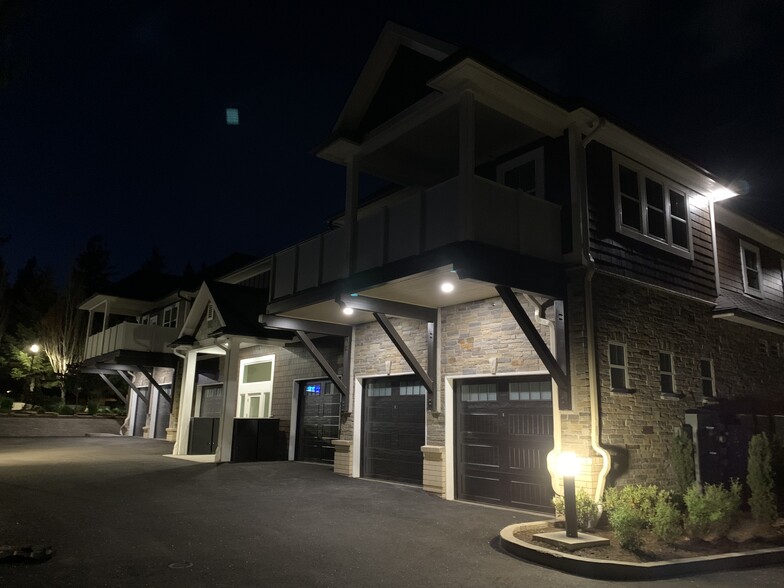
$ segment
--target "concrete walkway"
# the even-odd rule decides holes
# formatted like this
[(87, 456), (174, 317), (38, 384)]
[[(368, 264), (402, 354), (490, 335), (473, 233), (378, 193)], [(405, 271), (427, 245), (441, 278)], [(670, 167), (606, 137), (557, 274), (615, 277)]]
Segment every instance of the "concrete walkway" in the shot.
[[(498, 531), (505, 525), (534, 518), (523, 513), (439, 500), (415, 488), (339, 477), (323, 466), (295, 463), (198, 464), (161, 457), (172, 449), (167, 442), (128, 438), (0, 438), (0, 544), (51, 544), (57, 552), (49, 562), (35, 565), (0, 564), (0, 587), (164, 587), (337, 586), (563, 587), (619, 585), (586, 580), (526, 563), (496, 550)], [(776, 567), (667, 581), (667, 586), (716, 587), (784, 585), (784, 565)]]

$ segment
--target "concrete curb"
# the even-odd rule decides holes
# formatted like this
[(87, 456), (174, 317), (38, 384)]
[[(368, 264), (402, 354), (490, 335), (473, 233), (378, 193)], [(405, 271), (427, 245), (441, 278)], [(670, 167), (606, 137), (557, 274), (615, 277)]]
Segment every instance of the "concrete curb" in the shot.
[(500, 531), (500, 542), (503, 549), (508, 553), (538, 564), (571, 574), (589, 578), (605, 580), (653, 580), (704, 573), (724, 571), (782, 563), (784, 559), (784, 547), (736, 553), (655, 562), (639, 563), (594, 559), (557, 551), (528, 543), (514, 537), (514, 531), (521, 526), (513, 523)]

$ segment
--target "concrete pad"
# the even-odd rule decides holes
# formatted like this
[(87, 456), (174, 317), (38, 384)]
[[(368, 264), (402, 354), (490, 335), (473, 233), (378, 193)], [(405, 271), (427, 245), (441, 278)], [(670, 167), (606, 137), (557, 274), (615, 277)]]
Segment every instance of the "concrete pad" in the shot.
[(611, 542), (609, 539), (585, 533), (578, 533), (578, 536), (573, 538), (567, 536), (565, 531), (558, 531), (554, 532), (534, 534), (533, 537), (539, 540), (558, 547), (573, 551), (583, 548), (607, 545)]

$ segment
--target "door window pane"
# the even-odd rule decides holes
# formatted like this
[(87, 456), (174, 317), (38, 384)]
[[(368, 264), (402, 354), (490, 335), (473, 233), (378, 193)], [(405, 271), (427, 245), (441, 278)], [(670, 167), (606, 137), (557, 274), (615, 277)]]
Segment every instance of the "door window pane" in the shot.
[(250, 403), (249, 408), (249, 418), (258, 418), (261, 416), (259, 412), (260, 406), (260, 396), (250, 396), (249, 399)]

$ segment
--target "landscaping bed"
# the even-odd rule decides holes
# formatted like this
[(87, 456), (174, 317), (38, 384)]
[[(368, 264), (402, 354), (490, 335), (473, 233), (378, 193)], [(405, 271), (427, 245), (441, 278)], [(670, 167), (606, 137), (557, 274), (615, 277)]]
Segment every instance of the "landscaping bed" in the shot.
[(634, 551), (622, 548), (610, 529), (602, 528), (591, 530), (590, 534), (610, 539), (610, 545), (584, 548), (573, 552), (562, 550), (534, 538), (533, 534), (557, 531), (563, 528), (562, 524), (552, 522), (537, 524), (519, 525), (514, 531), (515, 538), (535, 546), (567, 553), (580, 557), (604, 560), (639, 563), (665, 561), (689, 558), (747, 552), (780, 547), (784, 547), (784, 519), (780, 519), (772, 525), (758, 524), (748, 515), (741, 516), (727, 536), (703, 539), (694, 539), (684, 536), (671, 544), (667, 544), (660, 540), (650, 531), (641, 531), (640, 536), (640, 547)]

